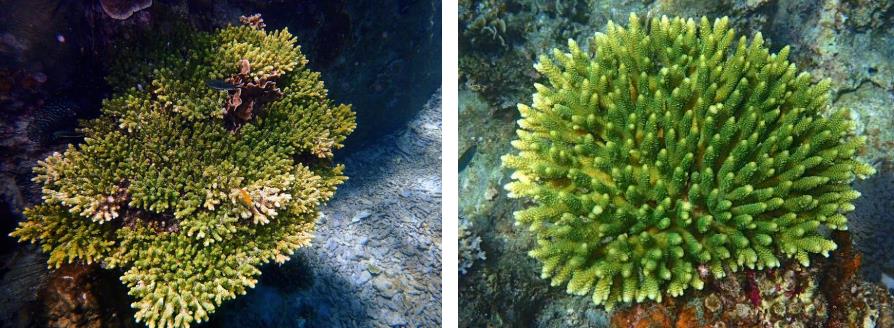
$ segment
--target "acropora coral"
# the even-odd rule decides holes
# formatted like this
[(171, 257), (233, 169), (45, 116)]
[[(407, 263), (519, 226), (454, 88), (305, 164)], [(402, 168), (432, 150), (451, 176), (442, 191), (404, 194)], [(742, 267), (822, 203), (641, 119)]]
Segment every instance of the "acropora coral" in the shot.
[(535, 67), (549, 83), (536, 85), (532, 105), (518, 105), (521, 116), (513, 153), (503, 156), (503, 166), (515, 170), (506, 186), (510, 197), (532, 200), (532, 205), (515, 213), (517, 224), (529, 227), (538, 243), (528, 254), (542, 262), (542, 278), (550, 278), (553, 286), (565, 284), (570, 294), (591, 295), (593, 302), (610, 309), (618, 303), (660, 301), (664, 295), (680, 296), (689, 288), (701, 289), (709, 277), (719, 278), (737, 270), (775, 268), (788, 258), (809, 266), (811, 253), (827, 254), (837, 246), (823, 235), (823, 229), (847, 229), (845, 213), (853, 210), (852, 201), (861, 195), (850, 186), (851, 181), (874, 173), (874, 168), (854, 158), (865, 139), (854, 135), (853, 124), (845, 110), (823, 115), (828, 106), (829, 79), (814, 83), (809, 73), (800, 73), (787, 59), (789, 47), (771, 54), (759, 33), (749, 42), (744, 36), (737, 41), (727, 19), (654, 18), (643, 24), (637, 16), (631, 14), (627, 28), (608, 22), (606, 33), (597, 33), (584, 51), (571, 39), (568, 53), (555, 49), (551, 57), (542, 55)]
[(34, 182), (42, 184), (43, 202), (24, 211), (27, 218), (11, 235), (38, 244), (49, 256), (48, 265), (58, 268), (65, 263), (100, 263), (106, 268), (121, 268), (121, 279), (134, 299), (135, 319), (151, 327), (189, 327), (191, 323), (207, 320), (220, 304), (254, 287), (262, 264), (272, 261), (284, 263), (296, 249), (310, 243), (320, 204), (331, 198), (337, 186), (344, 181), (343, 166), (332, 164), (332, 153), (355, 128), (354, 114), (348, 105), (335, 105), (329, 98), (318, 73), (310, 70), (294, 36), (286, 30), (265, 32), (258, 16), (243, 19), (244, 26), (229, 26), (208, 34), (184, 27), (147, 37), (145, 41), (121, 47), (108, 78), (117, 94), (103, 103), (101, 117), (81, 123), (85, 141), (37, 163)]

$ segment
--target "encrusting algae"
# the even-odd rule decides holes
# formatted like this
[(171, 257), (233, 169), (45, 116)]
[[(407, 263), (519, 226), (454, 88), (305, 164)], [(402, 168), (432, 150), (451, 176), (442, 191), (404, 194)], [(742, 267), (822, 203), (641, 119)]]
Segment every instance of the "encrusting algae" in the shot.
[[(320, 204), (331, 198), (337, 186), (345, 180), (342, 165), (332, 165), (332, 153), (355, 128), (354, 115), (349, 106), (332, 104), (318, 72), (310, 71), (294, 37), (285, 30), (267, 32), (259, 15), (242, 19), (246, 26), (229, 26), (209, 34), (184, 27), (156, 36), (132, 47), (122, 47), (108, 79), (117, 94), (103, 103), (101, 117), (81, 123), (85, 142), (40, 161), (33, 181), (42, 184), (44, 202), (25, 211), (27, 218), (11, 236), (38, 244), (49, 256), (48, 265), (58, 267), (64, 263), (96, 263), (125, 270), (121, 278), (134, 299), (135, 319), (151, 327), (189, 327), (192, 323), (204, 321), (221, 304), (254, 287), (262, 265), (271, 261), (286, 262), (296, 249), (310, 243)], [(232, 87), (221, 90), (208, 81), (224, 81)]]

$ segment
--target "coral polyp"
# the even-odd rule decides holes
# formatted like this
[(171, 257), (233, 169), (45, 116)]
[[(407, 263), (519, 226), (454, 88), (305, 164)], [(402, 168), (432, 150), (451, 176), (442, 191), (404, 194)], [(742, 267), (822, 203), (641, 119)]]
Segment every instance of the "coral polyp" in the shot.
[(736, 37), (727, 20), (653, 18), (644, 24), (632, 14), (626, 27), (609, 22), (605, 33), (596, 33), (585, 50), (570, 39), (567, 52), (554, 50), (552, 56), (542, 55), (535, 67), (547, 82), (536, 85), (532, 105), (519, 104), (518, 138), (511, 143), (517, 151), (503, 157), (503, 165), (514, 171), (506, 187), (510, 197), (529, 199), (533, 204), (515, 213), (516, 222), (534, 232), (538, 243), (528, 254), (542, 262), (542, 278), (550, 278), (553, 286), (566, 285), (569, 293), (592, 296), (592, 301), (609, 309), (618, 303), (659, 301), (666, 296), (681, 296), (688, 288), (701, 289), (707, 277), (719, 278), (737, 270), (779, 267), (788, 258), (809, 266), (810, 254), (827, 254), (837, 246), (822, 233), (823, 229), (847, 229), (846, 213), (854, 209), (852, 203), (859, 195), (849, 184), (874, 172), (872, 167), (855, 159), (865, 139), (854, 135), (853, 124), (845, 110), (827, 114), (829, 80), (816, 83), (787, 60), (788, 46), (771, 54), (759, 33), (750, 40)]
[(34, 181), (42, 185), (44, 202), (24, 211), (28, 218), (11, 235), (38, 244), (49, 256), (49, 265), (57, 268), (66, 263), (101, 263), (104, 267), (122, 269), (121, 279), (134, 299), (135, 318), (151, 327), (189, 327), (191, 323), (207, 320), (220, 304), (245, 292), (256, 284), (260, 266), (271, 261), (286, 262), (297, 249), (310, 243), (319, 206), (332, 197), (336, 187), (345, 180), (342, 166), (332, 164), (333, 152), (355, 128), (354, 114), (347, 105), (335, 105), (329, 98), (318, 73), (310, 70), (295, 38), (286, 30), (266, 32), (258, 15), (245, 19), (247, 26), (230, 26), (209, 34), (182, 27), (121, 49), (108, 79), (118, 93), (103, 103), (101, 117), (83, 123), (84, 142), (39, 162)]

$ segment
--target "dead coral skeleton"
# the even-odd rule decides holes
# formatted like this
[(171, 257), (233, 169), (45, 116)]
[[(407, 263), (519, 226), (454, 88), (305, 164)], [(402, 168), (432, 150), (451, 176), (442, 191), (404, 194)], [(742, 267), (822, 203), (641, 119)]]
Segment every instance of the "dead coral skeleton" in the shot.
[(481, 238), (471, 231), (472, 223), (465, 218), (460, 218), (459, 235), (459, 274), (465, 274), (472, 267), (475, 261), (480, 260), (485, 260), (486, 258), (485, 252), (480, 248)]
[(253, 14), (255, 15), (245, 16), (241, 16), (240, 18), (240, 22), (245, 25), (247, 25), (257, 29), (262, 29), (266, 27), (266, 26), (260, 14)]

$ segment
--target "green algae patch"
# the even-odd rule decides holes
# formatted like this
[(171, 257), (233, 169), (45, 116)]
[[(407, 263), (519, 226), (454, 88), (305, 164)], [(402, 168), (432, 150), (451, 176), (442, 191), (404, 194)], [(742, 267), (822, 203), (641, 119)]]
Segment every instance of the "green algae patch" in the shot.
[(285, 30), (265, 31), (259, 16), (243, 17), (243, 26), (229, 26), (208, 34), (184, 27), (120, 48), (108, 79), (117, 93), (103, 103), (101, 117), (82, 123), (85, 142), (50, 156), (36, 165), (34, 181), (42, 185), (43, 203), (25, 210), (27, 218), (11, 236), (38, 244), (49, 257), (48, 264), (54, 268), (66, 263), (97, 263), (124, 271), (121, 279), (134, 299), (135, 319), (151, 327), (189, 327), (192, 323), (206, 321), (219, 305), (254, 287), (262, 265), (271, 261), (286, 262), (295, 250), (310, 243), (320, 205), (332, 197), (337, 186), (344, 181), (343, 166), (332, 163), (333, 152), (356, 127), (351, 106), (332, 103), (318, 73), (310, 70), (294, 36)]
[(660, 301), (664, 295), (680, 296), (689, 288), (701, 289), (709, 276), (719, 278), (737, 270), (774, 268), (789, 258), (808, 266), (810, 253), (826, 254), (838, 246), (823, 235), (822, 230), (846, 230), (846, 213), (854, 209), (852, 202), (860, 195), (849, 184), (874, 172), (872, 167), (855, 159), (866, 138), (854, 136), (854, 124), (843, 109), (825, 117), (821, 113), (828, 105), (829, 79), (816, 83), (787, 60), (788, 46), (774, 54), (767, 49), (760, 34), (750, 40), (736, 37), (725, 18), (716, 21), (654, 18), (644, 24), (633, 14), (626, 28), (610, 22), (605, 34), (598, 33), (583, 50), (571, 39), (568, 53), (555, 49), (551, 56), (541, 56), (535, 67), (545, 79), (545, 84), (536, 84), (532, 105), (520, 104), (517, 139), (511, 142), (516, 151), (503, 157), (503, 166), (513, 170), (512, 181), (506, 185), (510, 197), (528, 199), (531, 205), (515, 213), (516, 223), (529, 228), (537, 236), (537, 245), (528, 254), (542, 262), (542, 277), (551, 279), (552, 286), (566, 285), (568, 293), (592, 296), (593, 302), (610, 309), (618, 303)]

